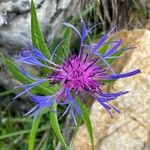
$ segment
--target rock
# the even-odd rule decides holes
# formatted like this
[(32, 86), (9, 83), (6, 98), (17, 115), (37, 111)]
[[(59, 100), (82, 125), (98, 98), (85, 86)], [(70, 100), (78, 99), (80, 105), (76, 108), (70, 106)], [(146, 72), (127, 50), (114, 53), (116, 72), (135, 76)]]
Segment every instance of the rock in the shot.
[[(8, 56), (15, 57), (14, 55), (19, 53), (16, 52), (21, 48), (25, 46), (25, 42), (31, 42), (30, 27), (31, 22), (30, 21), (30, 0), (0, 0), (0, 52)], [(40, 23), (43, 34), (47, 44), (50, 44), (55, 36), (59, 37), (60, 34), (57, 34), (59, 31), (62, 22), (64, 22), (64, 19), (72, 15), (74, 15), (83, 7), (82, 2), (83, 1), (77, 0), (76, 1), (70, 0), (34, 0), (35, 2), (36, 7), (37, 11), (38, 19)], [(12, 80), (8, 73), (6, 71), (5, 73), (0, 71), (1, 76), (0, 79), (0, 85), (4, 86), (7, 89), (12, 88), (15, 84)], [(7, 77), (3, 74), (8, 74), (8, 76)], [(7, 83), (13, 83), (11, 84), (5, 84)]]
[[(121, 113), (119, 114), (114, 113), (112, 118), (110, 118), (106, 111), (104, 111), (96, 101), (92, 106), (90, 116), (93, 126), (94, 134), (94, 138), (96, 150), (149, 150), (150, 148), (150, 94), (149, 90), (150, 86), (150, 49), (150, 31), (146, 30), (136, 30), (132, 31), (121, 31), (118, 36), (122, 37), (123, 41), (128, 41), (135, 44), (137, 48), (132, 51), (128, 56), (126, 61), (119, 67), (122, 73), (134, 70), (140, 68), (142, 73), (132, 77), (116, 81), (113, 85), (109, 87), (109, 91), (112, 92), (123, 90), (131, 92), (119, 98), (115, 101), (114, 105), (120, 109)], [(76, 150), (76, 149), (80, 150), (84, 149), (85, 150), (91, 150), (91, 146), (88, 135), (85, 125), (82, 125), (78, 131), (72, 142), (72, 149)]]
[[(7, 1), (1, 1), (0, 4), (0, 16), (1, 20), (0, 27), (0, 46), (3, 51), (7, 51), (8, 54), (14, 54), (19, 48), (25, 44), (25, 41), (31, 41), (30, 38), (30, 13), (30, 2), (27, 0), (9, 0)], [(45, 31), (47, 26), (48, 26), (49, 19), (48, 14), (49, 16), (50, 12), (48, 8), (50, 7), (50, 3), (46, 0), (45, 1), (41, 0), (37, 0), (36, 2), (36, 6), (38, 9), (38, 17), (42, 27), (43, 32)], [(52, 14), (54, 14), (52, 13), (55, 9), (51, 10)]]
[[(7, 52), (7, 54), (12, 54), (16, 53), (16, 50), (25, 45), (25, 41), (31, 42), (30, 31), (30, 1), (28, 0), (1, 0), (0, 3), (0, 48), (4, 51), (2, 52)], [(51, 40), (56, 36), (61, 24), (64, 20), (64, 18), (68, 17), (72, 15), (75, 15), (81, 7), (79, 0), (75, 1), (71, 0), (63, 0), (59, 1), (55, 0), (36, 0), (35, 2), (36, 4), (38, 19), (41, 25), (41, 28), (43, 32), (45, 38), (48, 43)]]
[[(139, 122), (135, 121), (129, 117), (123, 118), (121, 115), (114, 124), (110, 126), (110, 129), (108, 129), (108, 135), (101, 140), (100, 141), (98, 145), (97, 144), (97, 149), (102, 150), (140, 150), (144, 149), (145, 143), (148, 139), (148, 131), (145, 127), (141, 126)], [(119, 128), (116, 128), (117, 127)]]

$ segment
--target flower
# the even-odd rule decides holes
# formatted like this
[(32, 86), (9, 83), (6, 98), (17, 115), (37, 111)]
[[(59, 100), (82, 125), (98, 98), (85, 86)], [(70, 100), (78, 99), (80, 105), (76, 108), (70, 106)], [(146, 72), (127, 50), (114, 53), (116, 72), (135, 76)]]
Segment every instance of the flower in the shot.
[[(35, 103), (35, 106), (24, 115), (37, 116), (40, 111), (47, 107), (52, 111), (52, 107), (55, 102), (59, 105), (67, 105), (66, 109), (62, 116), (64, 116), (69, 110), (76, 124), (75, 114), (83, 115), (78, 105), (77, 100), (78, 96), (83, 103), (83, 95), (89, 94), (96, 100), (97, 100), (104, 109), (112, 116), (111, 110), (118, 112), (120, 111), (108, 102), (118, 98), (119, 97), (129, 92), (127, 91), (122, 91), (114, 93), (104, 93), (100, 88), (109, 81), (127, 77), (140, 73), (139, 69), (123, 74), (119, 74), (114, 71), (110, 65), (109, 60), (121, 57), (116, 54), (121, 54), (127, 50), (131, 47), (120, 48), (122, 44), (122, 40), (109, 40), (110, 34), (117, 28), (115, 27), (110, 31), (103, 36), (97, 43), (92, 43), (88, 45), (84, 44), (85, 40), (88, 35), (92, 31), (93, 27), (87, 29), (86, 25), (82, 20), (82, 32), (80, 33), (77, 28), (72, 25), (68, 23), (64, 23), (64, 25), (71, 28), (79, 35), (80, 39), (80, 48), (78, 54), (70, 54), (61, 64), (55, 63), (53, 60), (56, 54), (56, 52), (61, 43), (55, 48), (53, 52), (50, 60), (45, 57), (38, 49), (27, 43), (28, 50), (24, 50), (20, 52), (17, 61), (23, 65), (24, 64), (48, 68), (50, 72), (48, 76), (43, 79), (41, 78), (35, 77), (30, 74), (21, 66), (20, 70), (23, 74), (28, 77), (35, 81), (32, 83), (19, 86), (16, 88), (21, 88), (25, 89), (14, 98), (16, 98), (26, 93), (30, 96), (31, 100)], [(60, 85), (60, 89), (54, 94), (49, 96), (42, 96), (31, 94), (30, 90), (44, 82), (49, 82), (52, 86), (56, 84)], [(107, 48), (106, 52), (102, 54), (101, 50), (105, 45)]]

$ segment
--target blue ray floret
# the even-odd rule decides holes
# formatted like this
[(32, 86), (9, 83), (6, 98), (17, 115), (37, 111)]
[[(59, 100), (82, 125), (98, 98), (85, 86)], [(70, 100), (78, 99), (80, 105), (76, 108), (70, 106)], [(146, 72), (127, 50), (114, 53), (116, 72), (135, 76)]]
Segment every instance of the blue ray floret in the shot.
[[(53, 52), (50, 60), (45, 57), (38, 49), (27, 43), (27, 50), (20, 51), (19, 56), (17, 60), (20, 65), (20, 72), (29, 78), (33, 80), (33, 82), (29, 84), (25, 84), (15, 88), (23, 88), (23, 91), (14, 98), (17, 98), (24, 94), (28, 94), (30, 98), (36, 105), (24, 115), (37, 116), (39, 112), (48, 107), (52, 111), (52, 107), (55, 102), (60, 106), (65, 105), (66, 109), (62, 115), (63, 117), (66, 113), (70, 112), (76, 124), (75, 115), (83, 115), (77, 102), (78, 96), (84, 103), (83, 95), (90, 94), (94, 99), (98, 101), (101, 106), (112, 116), (112, 110), (119, 112), (119, 110), (113, 106), (110, 102), (115, 100), (119, 97), (123, 95), (128, 93), (128, 91), (124, 91), (113, 93), (105, 93), (101, 90), (104, 83), (103, 81), (110, 81), (128, 77), (132, 76), (141, 72), (139, 69), (126, 73), (119, 74), (114, 71), (108, 61), (108, 59), (113, 59), (119, 57), (116, 53), (122, 53), (127, 50), (134, 47), (122, 47), (122, 43), (123, 43), (121, 39), (117, 40), (110, 40), (110, 35), (117, 28), (115, 27), (107, 33), (96, 43), (85, 44), (85, 40), (87, 36), (92, 32), (93, 27), (88, 29), (85, 23), (82, 20), (82, 29), (81, 34), (76, 27), (68, 23), (63, 24), (68, 27), (73, 29), (79, 36), (81, 41), (80, 44), (79, 54), (74, 54), (70, 53), (70, 54), (61, 64), (57, 64), (53, 59), (56, 55), (58, 48), (64, 41), (60, 42)], [(55, 94), (47, 96), (48, 95), (35, 95), (31, 93), (31, 90), (44, 82), (48, 82), (52, 86), (58, 84), (60, 88)], [(24, 64), (35, 66), (49, 68), (49, 74), (44, 78), (35, 77), (25, 70)], [(106, 45), (108, 47), (105, 53), (101, 53), (101, 49)]]

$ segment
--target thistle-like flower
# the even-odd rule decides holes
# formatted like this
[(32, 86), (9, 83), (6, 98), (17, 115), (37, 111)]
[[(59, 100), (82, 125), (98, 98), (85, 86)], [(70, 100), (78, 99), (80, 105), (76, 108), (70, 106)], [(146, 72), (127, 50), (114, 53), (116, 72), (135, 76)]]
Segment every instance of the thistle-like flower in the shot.
[[(42, 110), (48, 106), (52, 111), (52, 107), (55, 102), (59, 105), (67, 105), (66, 109), (62, 116), (66, 114), (69, 110), (74, 120), (76, 124), (75, 114), (83, 115), (78, 105), (77, 100), (78, 96), (83, 103), (85, 94), (91, 95), (94, 99), (98, 101), (103, 108), (111, 115), (111, 110), (118, 112), (120, 111), (108, 102), (114, 100), (120, 96), (129, 92), (127, 91), (123, 92), (123, 91), (115, 93), (104, 93), (100, 88), (105, 84), (104, 81), (107, 83), (107, 81), (114, 80), (131, 76), (141, 72), (139, 69), (127, 73), (121, 74), (114, 72), (109, 63), (108, 60), (116, 58), (118, 53), (122, 53), (130, 48), (129, 47), (123, 48), (121, 47), (122, 43), (121, 39), (117, 40), (113, 40), (109, 41), (109, 37), (112, 32), (117, 28), (115, 27), (101, 38), (97, 43), (91, 43), (88, 45), (84, 44), (86, 38), (93, 28), (87, 29), (86, 24), (82, 21), (82, 32), (80, 33), (77, 28), (72, 25), (68, 23), (64, 23), (64, 25), (73, 29), (79, 36), (81, 41), (80, 46), (79, 53), (77, 54), (70, 53), (68, 57), (60, 64), (55, 63), (53, 60), (56, 54), (57, 49), (60, 44), (54, 50), (51, 56), (51, 60), (47, 59), (38, 49), (28, 44), (28, 49), (24, 50), (19, 53), (19, 57), (17, 60), (18, 62), (36, 66), (43, 67), (50, 69), (49, 75), (43, 79), (30, 75), (23, 67), (19, 70), (26, 76), (30, 78), (35, 81), (32, 83), (19, 86), (16, 88), (23, 88), (24, 90), (19, 94), (14, 98), (16, 98), (26, 93), (30, 96), (31, 100), (35, 103), (34, 107), (26, 113), (26, 115), (35, 116)], [(31, 89), (44, 82), (49, 82), (52, 86), (57, 84), (61, 87), (55, 94), (48, 96), (43, 96), (35, 95), (30, 92)], [(107, 49), (105, 53), (101, 53), (101, 49), (107, 45)]]

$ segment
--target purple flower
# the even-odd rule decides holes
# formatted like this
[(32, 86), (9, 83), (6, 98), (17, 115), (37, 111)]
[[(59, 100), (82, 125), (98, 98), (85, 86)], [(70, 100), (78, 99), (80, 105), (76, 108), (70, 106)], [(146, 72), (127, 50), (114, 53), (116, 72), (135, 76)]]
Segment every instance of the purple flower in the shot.
[[(82, 28), (81, 35), (77, 28), (72, 25), (68, 23), (64, 23), (64, 25), (73, 29), (79, 36), (81, 41), (80, 44), (79, 54), (77, 55), (70, 53), (69, 57), (64, 60), (63, 64), (58, 64), (53, 61), (53, 59), (58, 48), (62, 42), (55, 48), (53, 54), (52, 52), (51, 60), (47, 59), (38, 49), (27, 43), (28, 49), (20, 52), (17, 61), (21, 63), (22, 65), (25, 64), (42, 67), (48, 68), (50, 71), (49, 75), (43, 79), (31, 75), (21, 66), (20, 71), (26, 76), (35, 81), (30, 84), (25, 84), (16, 88), (25, 88), (22, 92), (15, 97), (16, 98), (26, 93), (30, 96), (31, 100), (35, 103), (35, 106), (24, 115), (37, 116), (40, 111), (47, 107), (52, 111), (52, 107), (55, 102), (59, 105), (67, 105), (66, 109), (62, 116), (64, 116), (69, 110), (76, 123), (75, 114), (83, 115), (77, 102), (77, 98), (78, 96), (83, 103), (83, 95), (89, 94), (90, 95), (99, 102), (99, 103), (111, 116), (111, 110), (118, 112), (120, 111), (108, 102), (114, 100), (120, 96), (128, 93), (127, 91), (123, 92), (111, 93), (103, 93), (101, 88), (104, 84), (103, 80), (106, 82), (110, 80), (115, 80), (131, 76), (141, 72), (139, 69), (127, 73), (121, 74), (115, 73), (109, 64), (108, 59), (112, 59), (117, 58), (116, 53), (121, 53), (126, 50), (131, 49), (128, 47), (124, 48), (120, 48), (122, 44), (122, 40), (113, 40), (109, 41), (109, 35), (117, 28), (115, 27), (101, 38), (97, 43), (92, 43), (88, 45), (84, 44), (86, 38), (93, 28), (87, 29), (87, 28), (84, 22), (82, 22)], [(31, 89), (44, 82), (49, 82), (52, 86), (56, 84), (60, 85), (60, 89), (53, 95), (47, 96), (41, 96), (35, 95), (30, 92)], [(106, 44), (108, 48), (104, 54), (100, 51)]]

